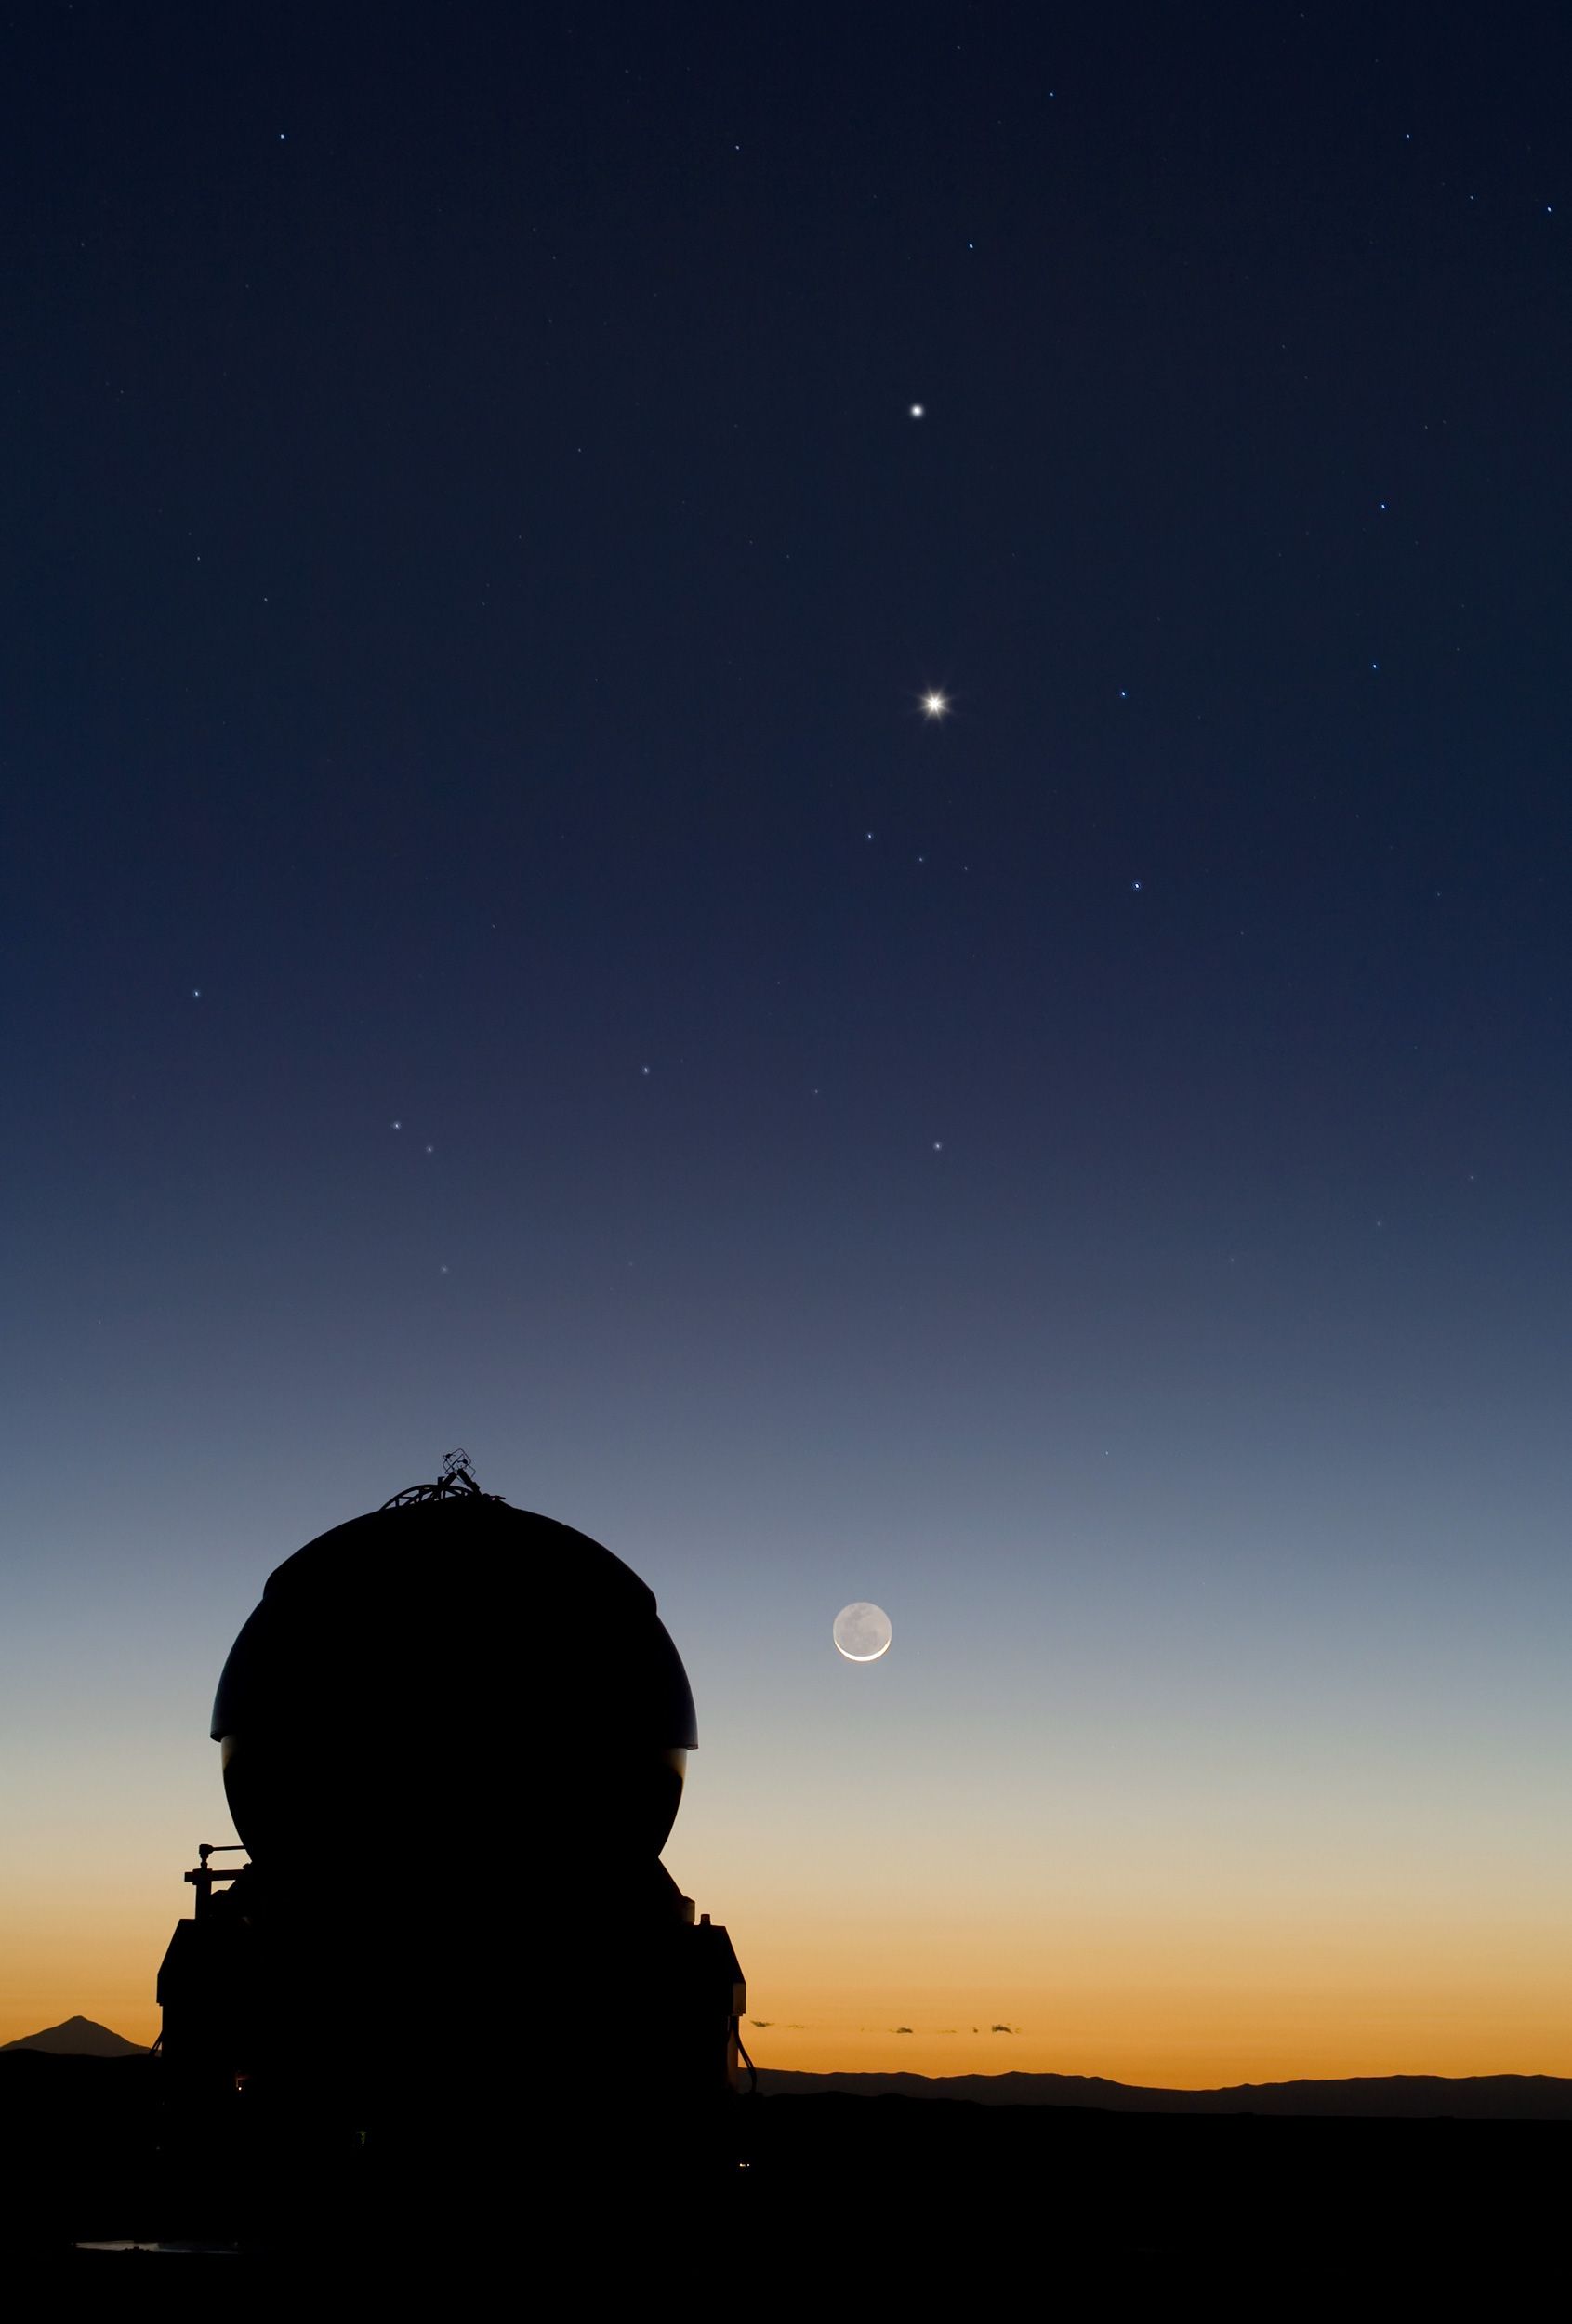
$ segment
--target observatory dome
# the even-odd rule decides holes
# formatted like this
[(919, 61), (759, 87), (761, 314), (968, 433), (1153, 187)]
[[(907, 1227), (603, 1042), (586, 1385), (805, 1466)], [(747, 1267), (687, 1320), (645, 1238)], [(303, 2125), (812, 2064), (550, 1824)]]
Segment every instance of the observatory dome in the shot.
[(471, 1843), (520, 1842), (567, 1878), (629, 1876), (654, 1864), (672, 1827), (697, 1725), (686, 1672), (647, 1585), (614, 1553), (575, 1529), (479, 1492), (466, 1471), (323, 1533), (278, 1566), (234, 1643), (220, 1678), (211, 1720), (234, 1825), (258, 1868), (298, 1873), (327, 1868), (329, 1850), (415, 1871), (437, 1851), (450, 1860)]

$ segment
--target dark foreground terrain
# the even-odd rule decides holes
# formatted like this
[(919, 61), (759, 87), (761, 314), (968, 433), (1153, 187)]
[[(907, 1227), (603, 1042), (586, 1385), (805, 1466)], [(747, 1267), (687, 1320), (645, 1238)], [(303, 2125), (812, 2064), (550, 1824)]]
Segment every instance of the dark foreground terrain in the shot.
[(569, 2151), (554, 2125), (534, 2120), (519, 2077), (502, 2073), (490, 2119), (439, 2126), (435, 2173), (385, 2173), (372, 2145), (321, 2172), (260, 2182), (241, 2144), (225, 2136), (183, 2142), (164, 2104), (158, 2060), (50, 2058), (0, 2057), (0, 2146), (11, 2264), (146, 2283), (146, 2257), (79, 2248), (117, 2239), (216, 2246), (202, 2264), (235, 2288), (345, 2276), (365, 2284), (456, 2290), (500, 2273), (522, 2291), (539, 2270), (569, 2275), (585, 2297), (637, 2289), (750, 2296), (771, 2309), (810, 2299), (837, 2312), (854, 2292), (984, 2295), (1024, 2275), (1046, 2297), (1075, 2288), (1296, 2300), (1352, 2294), (1357, 2282), (1394, 2290), (1472, 2287), (1499, 2299), (1553, 2260), (1572, 2161), (1572, 2125), (1565, 2122), (1143, 2112), (905, 2096), (767, 2095), (737, 2102), (733, 2165), (705, 2172), (687, 2157), (630, 2152), (610, 2101)]

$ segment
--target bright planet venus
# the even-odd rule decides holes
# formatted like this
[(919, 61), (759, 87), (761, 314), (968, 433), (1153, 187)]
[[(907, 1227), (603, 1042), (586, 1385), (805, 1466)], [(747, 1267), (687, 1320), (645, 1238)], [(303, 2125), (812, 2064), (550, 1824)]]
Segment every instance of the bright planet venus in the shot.
[(855, 1662), (871, 1662), (884, 1656), (892, 1643), (892, 1628), (888, 1615), (878, 1605), (868, 1602), (855, 1602), (843, 1607), (835, 1618), (832, 1635), (837, 1649), (844, 1657)]

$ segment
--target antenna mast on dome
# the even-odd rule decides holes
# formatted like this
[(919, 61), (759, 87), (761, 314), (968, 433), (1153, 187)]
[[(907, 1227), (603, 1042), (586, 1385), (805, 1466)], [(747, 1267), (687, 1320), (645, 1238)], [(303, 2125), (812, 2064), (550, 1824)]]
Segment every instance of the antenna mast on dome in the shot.
[(381, 1506), (386, 1510), (442, 1499), (474, 1498), (501, 1502), (506, 1497), (482, 1492), (475, 1477), (468, 1453), (461, 1447), (445, 1453), (437, 1481), (415, 1486), (398, 1492)]

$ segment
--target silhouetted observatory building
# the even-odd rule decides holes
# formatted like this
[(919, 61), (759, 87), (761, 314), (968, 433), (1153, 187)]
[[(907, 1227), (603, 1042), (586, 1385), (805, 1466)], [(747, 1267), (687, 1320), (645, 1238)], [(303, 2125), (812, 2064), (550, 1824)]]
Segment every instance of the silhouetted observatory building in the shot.
[(249, 1863), (219, 1868), (202, 1849), (194, 1917), (178, 1922), (158, 1974), (165, 2067), (174, 2118), (220, 2138), (244, 2118), (248, 2148), (274, 2171), (414, 2173), (457, 2192), (484, 2178), (504, 2200), (516, 2172), (565, 2188), (583, 2172), (676, 2179), (726, 2166), (746, 1987), (726, 1931), (695, 1915), (661, 1862), (697, 1732), (689, 1680), (651, 1591), (625, 1563), (582, 1533), (481, 1491), (461, 1454), (433, 1485), (415, 1487), (311, 1541), (273, 1571), (224, 1664), (212, 1715), (229, 1804)]

